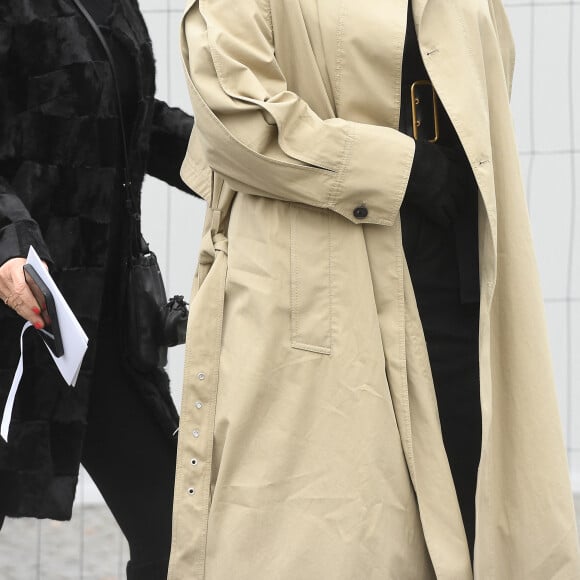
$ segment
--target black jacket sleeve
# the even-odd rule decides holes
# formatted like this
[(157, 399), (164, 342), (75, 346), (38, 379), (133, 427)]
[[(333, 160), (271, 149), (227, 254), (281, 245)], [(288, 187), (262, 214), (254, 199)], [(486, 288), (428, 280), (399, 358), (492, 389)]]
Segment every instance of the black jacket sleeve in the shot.
[(0, 175), (0, 265), (15, 257), (26, 257), (31, 244), (42, 259), (48, 262), (52, 262), (49, 251), (44, 241), (38, 224), (32, 218), (21, 200), (4, 177)]
[[(11, 116), (18, 114), (19, 107), (15, 104), (15, 96), (9, 88), (12, 82), (14, 67), (9, 67), (11, 42), (15, 35), (14, 28), (9, 19), (0, 18), (0, 178), (0, 265), (15, 257), (26, 257), (30, 245), (34, 246), (42, 259), (52, 262), (38, 224), (32, 217), (18, 194), (11, 185), (11, 181), (20, 162), (14, 159), (14, 143), (15, 135), (10, 131), (11, 123)], [(10, 14), (13, 7), (9, 7), (6, 12)], [(0, 14), (4, 13), (0, 8)]]
[(165, 102), (156, 100), (152, 128), (147, 173), (179, 189), (197, 196), (183, 181), (180, 176), (180, 168), (186, 153), (187, 147), (194, 122), (194, 118), (178, 108), (169, 107)]

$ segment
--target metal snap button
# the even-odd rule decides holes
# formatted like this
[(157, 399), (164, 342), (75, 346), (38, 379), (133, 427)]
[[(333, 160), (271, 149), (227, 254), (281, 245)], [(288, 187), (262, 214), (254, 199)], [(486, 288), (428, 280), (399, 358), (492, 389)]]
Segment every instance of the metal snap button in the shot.
[(191, 487), (189, 489), (188, 487), (187, 493), (190, 495), (194, 495), (195, 493), (195, 488)]
[(194, 466), (196, 466), (198, 464), (198, 460), (196, 458), (192, 458), (191, 460), (191, 464)]
[(193, 430), (192, 435), (193, 433), (193, 437), (198, 438), (200, 435), (200, 431), (198, 429), (194, 429), (196, 430)]
[(197, 409), (201, 409), (203, 406), (203, 404), (199, 401), (198, 400), (195, 404), (195, 406)]

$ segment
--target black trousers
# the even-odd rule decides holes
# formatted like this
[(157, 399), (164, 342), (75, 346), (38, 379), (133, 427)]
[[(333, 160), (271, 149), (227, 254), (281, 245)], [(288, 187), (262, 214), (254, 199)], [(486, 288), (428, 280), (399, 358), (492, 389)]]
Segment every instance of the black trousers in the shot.
[[(120, 347), (118, 333), (113, 322), (108, 320), (100, 329), (94, 377), (91, 392), (86, 435), (84, 441), (82, 463), (94, 480), (129, 544), (131, 561), (127, 565), (127, 579), (132, 580), (166, 580), (171, 541), (173, 488), (175, 475), (176, 446), (160, 428), (134, 387), (124, 375), (120, 360)], [(4, 515), (0, 513), (0, 530), (4, 521)]]
[(475, 534), (475, 496), (477, 473), (481, 449), (481, 411), (480, 407), (478, 331), (479, 323), (479, 303), (461, 303), (458, 263), (454, 228), (443, 229), (418, 214), (411, 208), (403, 207), (401, 211), (404, 247), (426, 341), (435, 388), (444, 443), (450, 466), (472, 559)]
[(84, 442), (82, 463), (95, 482), (129, 543), (131, 561), (127, 569), (128, 577), (143, 580), (166, 580), (171, 538), (172, 506), (176, 456), (176, 446), (158, 425), (142, 398), (123, 372), (120, 359), (120, 344), (115, 324), (111, 321), (103, 324), (100, 330), (94, 379), (91, 391), (87, 430)]

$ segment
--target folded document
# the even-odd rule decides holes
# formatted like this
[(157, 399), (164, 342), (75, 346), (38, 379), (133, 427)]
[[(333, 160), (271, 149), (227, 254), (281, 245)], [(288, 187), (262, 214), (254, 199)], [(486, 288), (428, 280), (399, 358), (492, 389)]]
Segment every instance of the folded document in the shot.
[[(34, 247), (30, 247), (27, 262), (33, 266), (53, 295), (62, 338), (64, 353), (61, 357), (55, 357), (51, 350), (47, 348), (67, 384), (74, 387), (76, 383), (84, 356), (88, 346), (88, 338), (74, 314), (50, 275), (46, 270)], [(24, 363), (22, 354), (12, 383), (12, 384), (2, 418), (0, 429), (0, 435), (7, 441), (14, 403), (23, 372)], [(23, 327), (20, 339), (22, 353), (22, 344), (24, 332), (32, 326), (28, 321)]]

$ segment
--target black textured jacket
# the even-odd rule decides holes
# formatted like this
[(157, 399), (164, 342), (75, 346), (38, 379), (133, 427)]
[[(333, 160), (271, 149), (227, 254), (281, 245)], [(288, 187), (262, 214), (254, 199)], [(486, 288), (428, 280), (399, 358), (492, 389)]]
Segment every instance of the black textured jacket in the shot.
[[(0, 5), (0, 264), (15, 256), (26, 256), (31, 243), (50, 264), (53, 276), (89, 337), (89, 348), (75, 389), (65, 385), (42, 343), (30, 330), (25, 337), (24, 353), (25, 369), (14, 410), (9, 442), (0, 441), (0, 514), (69, 519), (77, 481), (103, 287), (109, 259), (119, 259), (121, 247), (111, 249), (110, 235), (113, 212), (118, 212), (121, 176), (119, 122), (110, 67), (96, 36), (71, 0), (1, 0)], [(145, 171), (185, 190), (178, 173), (194, 120), (190, 116), (155, 99), (154, 64), (151, 43), (136, 0), (118, 0), (115, 16), (116, 39), (131, 52), (136, 67), (138, 107), (134, 113), (134, 129), (129, 139), (133, 181), (139, 190)], [(19, 335), (24, 322), (12, 310), (0, 303), (0, 411), (4, 406), (19, 357)], [(139, 379), (140, 388), (169, 437), (177, 424), (177, 413), (170, 399), (167, 376), (160, 370)], [(123, 245), (124, 227), (116, 245)]]

